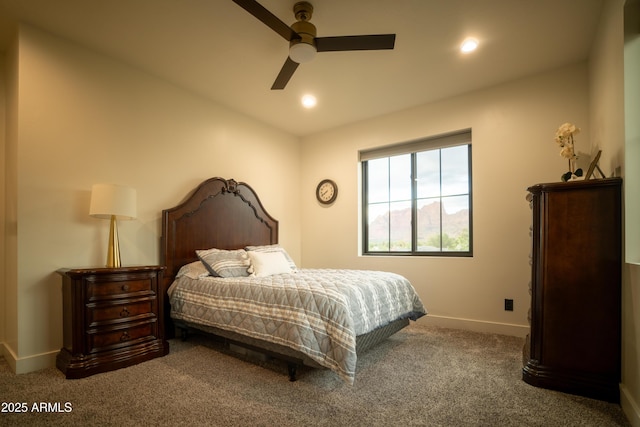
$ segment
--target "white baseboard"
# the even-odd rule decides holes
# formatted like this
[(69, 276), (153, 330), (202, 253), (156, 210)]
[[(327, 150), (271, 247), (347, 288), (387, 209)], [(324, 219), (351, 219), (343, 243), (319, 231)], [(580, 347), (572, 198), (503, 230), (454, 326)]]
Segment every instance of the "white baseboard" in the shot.
[(481, 321), (469, 319), (457, 318), (434, 315), (429, 314), (420, 319), (420, 322), (424, 322), (431, 325), (455, 329), (472, 330), (472, 331), (524, 337), (529, 333), (530, 326), (493, 322)]
[(2, 356), (6, 361), (9, 365), (10, 369), (14, 372), (15, 372), (17, 358), (11, 348), (4, 342), (0, 343), (0, 356)]
[(620, 384), (620, 404), (624, 412), (630, 423), (634, 427), (640, 427), (640, 402), (635, 402), (628, 389), (623, 385), (625, 384)]
[(21, 358), (17, 357), (14, 351), (5, 343), (0, 343), (1, 354), (5, 359), (14, 373), (18, 374), (22, 374), (48, 368), (55, 366), (56, 361), (56, 357), (59, 351), (53, 351), (29, 356)]

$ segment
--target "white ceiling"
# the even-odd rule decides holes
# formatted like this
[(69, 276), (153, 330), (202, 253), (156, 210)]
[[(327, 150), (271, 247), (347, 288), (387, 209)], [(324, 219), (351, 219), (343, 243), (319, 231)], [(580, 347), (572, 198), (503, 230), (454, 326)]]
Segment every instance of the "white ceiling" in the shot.
[[(313, 62), (300, 65), (284, 91), (270, 91), (271, 86), (287, 56), (288, 44), (284, 39), (230, 0), (0, 0), (0, 50), (6, 50), (17, 22), (25, 22), (135, 66), (233, 109), (295, 135), (302, 136), (519, 78), (587, 59), (603, 0), (310, 0), (315, 9), (311, 22), (316, 25), (319, 37), (328, 36), (397, 33), (395, 50), (319, 53)], [(292, 9), (296, 0), (258, 0), (263, 5), (288, 25), (295, 21)], [(482, 43), (476, 52), (465, 56), (458, 52), (459, 45), (466, 36), (474, 36)], [(302, 109), (299, 98), (306, 92), (316, 95), (319, 105), (313, 110)]]

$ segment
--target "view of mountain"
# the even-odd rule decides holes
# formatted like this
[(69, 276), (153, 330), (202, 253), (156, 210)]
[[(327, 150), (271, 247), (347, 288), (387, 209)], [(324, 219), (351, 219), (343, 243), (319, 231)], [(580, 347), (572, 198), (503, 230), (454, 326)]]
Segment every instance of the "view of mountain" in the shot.
[[(424, 206), (417, 211), (418, 231), (419, 240), (428, 240), (430, 236), (439, 235), (440, 231), (440, 218), (442, 214), (443, 232), (452, 237), (456, 237), (469, 228), (469, 213), (468, 209), (461, 210), (453, 214), (449, 214), (442, 210), (442, 204), (438, 200), (432, 203)], [(406, 209), (391, 211), (379, 216), (372, 221), (369, 226), (369, 241), (370, 245), (380, 242), (386, 242), (389, 237), (389, 220), (393, 226), (393, 235), (394, 239), (402, 237), (410, 242), (411, 230), (411, 208)]]

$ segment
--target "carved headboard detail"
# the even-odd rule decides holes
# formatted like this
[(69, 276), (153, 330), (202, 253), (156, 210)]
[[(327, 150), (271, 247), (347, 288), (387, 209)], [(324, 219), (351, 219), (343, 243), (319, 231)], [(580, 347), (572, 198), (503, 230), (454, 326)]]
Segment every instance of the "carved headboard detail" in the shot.
[(211, 248), (228, 249), (238, 249), (250, 245), (274, 244), (278, 242), (278, 221), (268, 214), (253, 189), (245, 183), (217, 177), (206, 180), (200, 184), (188, 198), (178, 206), (162, 211), (161, 263), (167, 267), (164, 282), (164, 292), (168, 288), (182, 265), (198, 260), (194, 250)]

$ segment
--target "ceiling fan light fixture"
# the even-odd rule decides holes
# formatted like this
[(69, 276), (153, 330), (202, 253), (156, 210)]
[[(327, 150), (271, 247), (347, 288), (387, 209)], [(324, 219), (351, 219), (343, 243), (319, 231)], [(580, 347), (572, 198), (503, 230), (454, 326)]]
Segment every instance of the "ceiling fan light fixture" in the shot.
[(300, 37), (295, 39), (290, 40), (289, 58), (299, 64), (308, 62), (314, 59), (317, 52), (315, 44), (316, 31), (316, 27), (308, 21), (311, 17), (313, 10), (312, 5), (307, 2), (297, 2), (294, 7), (295, 16), (299, 20), (292, 24), (291, 29)]
[(299, 64), (311, 61), (315, 58), (317, 51), (313, 45), (302, 42), (292, 43), (290, 47), (289, 53), (289, 57), (295, 62)]

